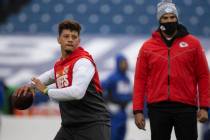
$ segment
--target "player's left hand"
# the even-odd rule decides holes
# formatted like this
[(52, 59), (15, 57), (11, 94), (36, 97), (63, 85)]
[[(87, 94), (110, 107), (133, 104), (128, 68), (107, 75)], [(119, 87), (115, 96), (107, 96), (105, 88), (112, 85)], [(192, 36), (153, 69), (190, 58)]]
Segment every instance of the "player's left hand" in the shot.
[(208, 114), (207, 110), (203, 109), (200, 109), (197, 114), (197, 120), (202, 123), (204, 123), (204, 122), (208, 121)]
[(45, 91), (47, 88), (40, 80), (34, 77), (30, 80), (32, 80), (32, 85), (37, 89), (44, 94), (45, 94)]

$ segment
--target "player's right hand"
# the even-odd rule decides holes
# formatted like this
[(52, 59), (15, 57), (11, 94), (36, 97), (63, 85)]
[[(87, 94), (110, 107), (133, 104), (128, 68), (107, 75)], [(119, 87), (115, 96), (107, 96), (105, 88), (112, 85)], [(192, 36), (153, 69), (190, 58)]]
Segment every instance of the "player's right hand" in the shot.
[(145, 119), (143, 113), (138, 113), (134, 115), (135, 119), (135, 123), (138, 128), (141, 129), (145, 130)]
[(197, 116), (197, 120), (202, 123), (204, 123), (208, 121), (208, 111), (205, 109), (200, 109), (199, 111), (198, 109)]

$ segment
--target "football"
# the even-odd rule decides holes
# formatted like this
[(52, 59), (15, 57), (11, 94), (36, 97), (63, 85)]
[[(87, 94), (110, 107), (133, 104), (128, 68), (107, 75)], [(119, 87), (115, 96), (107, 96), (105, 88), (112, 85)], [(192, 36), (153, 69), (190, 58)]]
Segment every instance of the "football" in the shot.
[(22, 110), (28, 109), (33, 103), (33, 99), (34, 97), (33, 93), (30, 92), (28, 93), (24, 95), (25, 94), (21, 94), (18, 96), (17, 97), (14, 93), (12, 96), (12, 104), (15, 109)]

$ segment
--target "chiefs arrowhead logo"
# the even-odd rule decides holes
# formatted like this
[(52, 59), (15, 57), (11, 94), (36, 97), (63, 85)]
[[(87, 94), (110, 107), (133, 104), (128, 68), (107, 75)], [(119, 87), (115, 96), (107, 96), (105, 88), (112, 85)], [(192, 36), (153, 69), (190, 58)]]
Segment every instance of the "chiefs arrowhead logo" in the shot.
[(180, 42), (179, 45), (180, 47), (185, 48), (183, 47), (188, 47), (189, 46), (188, 43), (184, 42)]

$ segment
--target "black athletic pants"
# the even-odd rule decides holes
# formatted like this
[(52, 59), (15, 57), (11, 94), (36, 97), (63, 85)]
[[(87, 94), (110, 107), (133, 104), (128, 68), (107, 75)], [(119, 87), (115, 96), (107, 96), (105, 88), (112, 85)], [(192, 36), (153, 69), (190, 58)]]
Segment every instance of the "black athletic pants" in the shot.
[(54, 140), (110, 140), (111, 132), (111, 126), (106, 125), (102, 124), (97, 124), (84, 128), (79, 129), (77, 128), (71, 128), (62, 126), (55, 137)]
[(197, 132), (197, 123), (196, 110), (184, 110), (180, 109), (178, 110), (170, 109), (170, 108), (166, 110), (167, 109), (154, 108), (150, 108), (148, 113), (150, 121), (151, 133), (151, 140), (169, 140), (171, 139), (171, 135), (172, 129), (174, 126), (175, 133), (177, 140), (197, 140), (198, 135)]

